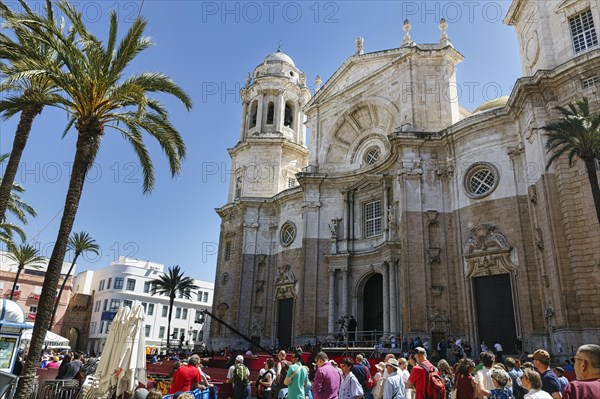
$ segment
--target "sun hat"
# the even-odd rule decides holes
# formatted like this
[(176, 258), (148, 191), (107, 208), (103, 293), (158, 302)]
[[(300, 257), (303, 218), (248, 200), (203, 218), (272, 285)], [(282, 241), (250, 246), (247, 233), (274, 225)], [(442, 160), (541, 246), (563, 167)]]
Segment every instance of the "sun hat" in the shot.
[(375, 365), (376, 368), (381, 371), (385, 370), (386, 365), (387, 364), (383, 362), (379, 362), (379, 363)]
[(396, 358), (390, 358), (385, 364), (386, 366), (390, 366), (396, 368), (396, 369), (399, 368), (399, 364)]

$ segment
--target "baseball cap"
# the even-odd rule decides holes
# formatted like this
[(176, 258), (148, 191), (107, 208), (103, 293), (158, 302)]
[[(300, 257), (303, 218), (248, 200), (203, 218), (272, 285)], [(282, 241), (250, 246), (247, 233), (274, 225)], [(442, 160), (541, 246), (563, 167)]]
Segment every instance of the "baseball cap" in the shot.
[(236, 360), (236, 362), (241, 363), (245, 362), (244, 361), (244, 357), (241, 355), (237, 355)]
[(548, 352), (542, 349), (538, 349), (532, 354), (528, 356), (528, 358), (548, 363), (550, 360), (550, 356)]

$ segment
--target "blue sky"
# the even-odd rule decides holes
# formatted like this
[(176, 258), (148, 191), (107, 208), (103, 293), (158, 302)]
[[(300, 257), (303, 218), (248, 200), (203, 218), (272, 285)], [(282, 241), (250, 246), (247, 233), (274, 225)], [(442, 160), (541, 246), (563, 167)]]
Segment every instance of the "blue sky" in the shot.
[[(193, 97), (194, 111), (187, 113), (181, 105), (166, 99), (174, 123), (182, 133), (189, 150), (181, 177), (171, 180), (165, 158), (155, 143), (147, 139), (155, 163), (157, 183), (152, 195), (142, 195), (141, 172), (134, 153), (115, 131), (107, 132), (95, 165), (89, 173), (73, 231), (86, 230), (101, 245), (101, 255), (86, 255), (78, 264), (78, 271), (102, 268), (120, 256), (151, 260), (169, 266), (178, 264), (191, 277), (214, 281), (220, 220), (213, 209), (226, 204), (230, 163), (226, 149), (234, 146), (239, 138), (241, 107), (239, 92), (250, 72), (281, 44), (281, 48), (307, 76), (307, 82), (313, 89), (316, 74), (326, 81), (345, 60), (355, 52), (354, 38), (363, 36), (365, 53), (398, 47), (402, 44), (404, 19), (410, 19), (412, 40), (418, 43), (430, 43), (439, 41), (438, 21), (443, 16), (449, 21), (448, 35), (455, 48), (465, 56), (457, 71), (461, 105), (471, 111), (484, 101), (509, 93), (520, 75), (517, 41), (514, 29), (502, 23), (511, 1), (305, 1), (287, 2), (265, 1), (180, 1), (146, 0), (118, 1), (74, 2), (85, 14), (89, 29), (104, 39), (107, 28), (109, 8), (117, 8), (121, 31), (125, 31), (142, 7), (141, 14), (149, 20), (147, 33), (157, 44), (140, 55), (130, 68), (131, 72), (160, 71), (169, 75)], [(60, 135), (66, 122), (65, 114), (47, 108), (36, 120), (16, 179), (28, 189), (24, 197), (40, 214), (25, 227), (30, 241), (39, 247), (44, 256), (50, 256), (60, 221), (75, 147), (75, 131), (61, 141)], [(9, 152), (18, 119), (0, 122), (0, 153)], [(5, 1), (9, 6), (17, 7), (17, 2)], [(41, 2), (29, 2), (34, 7), (41, 7)]]

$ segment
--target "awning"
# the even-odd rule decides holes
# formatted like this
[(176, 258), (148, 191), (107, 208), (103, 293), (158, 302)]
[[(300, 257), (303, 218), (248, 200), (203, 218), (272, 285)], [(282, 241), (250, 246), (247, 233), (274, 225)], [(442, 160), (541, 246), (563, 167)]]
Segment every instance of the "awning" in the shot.
[[(44, 342), (44, 346), (47, 346), (48, 348), (57, 347), (65, 347), (69, 346), (69, 339), (61, 336), (50, 331), (47, 331)], [(28, 330), (23, 332), (21, 336), (22, 341), (31, 341), (32, 334), (33, 330)], [(32, 323), (26, 323), (31, 325), (33, 327)]]

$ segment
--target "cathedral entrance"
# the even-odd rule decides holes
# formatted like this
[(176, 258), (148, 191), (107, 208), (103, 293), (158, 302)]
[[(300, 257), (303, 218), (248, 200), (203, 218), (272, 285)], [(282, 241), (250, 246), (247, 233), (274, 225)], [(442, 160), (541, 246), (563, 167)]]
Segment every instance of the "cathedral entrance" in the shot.
[(478, 327), (479, 341), (485, 341), (488, 347), (492, 348), (495, 342), (499, 342), (503, 347), (506, 353), (510, 353), (517, 339), (515, 323), (515, 319), (511, 286), (510, 278), (510, 274), (498, 274), (500, 275), (484, 276), (474, 278), (474, 284), (477, 320), (478, 320)]
[(383, 276), (380, 274), (374, 274), (365, 284), (363, 295), (363, 331), (374, 331), (383, 332), (384, 327), (383, 322)]
[(277, 337), (279, 344), (279, 348), (287, 348), (292, 346), (293, 315), (293, 298), (287, 298), (285, 299), (280, 299), (278, 302), (278, 318)]

